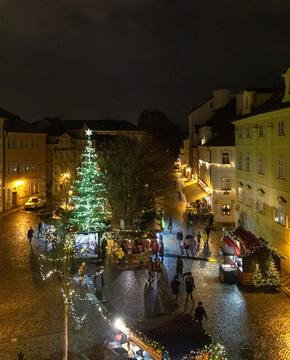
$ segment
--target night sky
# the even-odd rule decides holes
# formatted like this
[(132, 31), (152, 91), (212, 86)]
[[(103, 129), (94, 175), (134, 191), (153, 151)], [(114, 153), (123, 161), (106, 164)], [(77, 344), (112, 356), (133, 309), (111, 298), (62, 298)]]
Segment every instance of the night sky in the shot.
[(226, 88), (237, 90), (255, 86), (277, 86), (282, 80), (281, 75), (290, 64), (290, 0), (280, 0), (111, 0), (0, 0), (0, 106), (30, 122), (49, 116), (61, 116), (65, 119), (101, 119), (107, 117), (136, 122), (142, 110), (158, 108), (163, 111), (177, 123), (187, 123), (187, 115), (199, 100), (211, 96), (213, 89)]

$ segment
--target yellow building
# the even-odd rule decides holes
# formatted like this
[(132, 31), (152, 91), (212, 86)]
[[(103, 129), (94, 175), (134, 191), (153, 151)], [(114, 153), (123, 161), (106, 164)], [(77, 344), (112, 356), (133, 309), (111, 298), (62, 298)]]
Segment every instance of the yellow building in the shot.
[(1, 212), (16, 206), (20, 206), (24, 204), (32, 194), (38, 194), (45, 195), (45, 140), (46, 134), (41, 131), (31, 124), (27, 123), (16, 116), (0, 108), (0, 130), (1, 184), (2, 189), (1, 193), (0, 210)]
[(285, 74), (285, 88), (274, 93), (273, 89), (269, 92), (262, 105), (252, 108), (255, 101), (255, 90), (243, 92), (244, 105), (241, 118), (235, 121), (236, 155), (236, 207), (237, 211), (236, 224), (241, 226), (267, 241), (270, 245), (276, 248), (288, 258), (280, 263), (286, 272), (290, 273), (290, 91), (289, 87), (290, 77), (290, 67)]

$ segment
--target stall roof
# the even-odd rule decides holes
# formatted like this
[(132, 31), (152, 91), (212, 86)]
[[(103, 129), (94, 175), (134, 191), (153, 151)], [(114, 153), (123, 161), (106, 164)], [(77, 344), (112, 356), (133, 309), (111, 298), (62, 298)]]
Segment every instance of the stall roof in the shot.
[(249, 231), (248, 231), (241, 227), (237, 227), (234, 231), (233, 234), (238, 237), (238, 238), (242, 245), (244, 251), (247, 252), (253, 248), (257, 246), (261, 243), (261, 242), (262, 241)]
[(185, 195), (187, 203), (188, 202), (193, 202), (206, 196), (207, 195), (206, 193), (197, 182), (187, 186), (184, 186), (181, 190), (184, 195)]
[(197, 323), (190, 314), (173, 314), (158, 317), (154, 319), (150, 319), (135, 325), (136, 330), (140, 331), (153, 340), (161, 343), (166, 348), (169, 353), (171, 360), (179, 360), (186, 355), (193, 351), (199, 350), (212, 343), (212, 339)]
[[(229, 247), (231, 247), (235, 249), (235, 253), (237, 254), (229, 254), (231, 255), (235, 255), (240, 256), (240, 250), (238, 246), (233, 242), (235, 241), (232, 241), (230, 237), (226, 236), (224, 236), (223, 240), (225, 244)], [(231, 251), (230, 249), (229, 251)]]

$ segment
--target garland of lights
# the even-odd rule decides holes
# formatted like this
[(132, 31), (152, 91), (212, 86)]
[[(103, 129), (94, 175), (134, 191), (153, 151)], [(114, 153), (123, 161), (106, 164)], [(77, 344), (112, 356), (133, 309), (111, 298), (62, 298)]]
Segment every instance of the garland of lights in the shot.
[(182, 360), (189, 360), (198, 356), (204, 356), (207, 354), (209, 355), (208, 359), (211, 360), (227, 360), (225, 349), (222, 345), (221, 345), (217, 343), (213, 342), (209, 345), (207, 345), (203, 348), (205, 349), (190, 352), (190, 353), (182, 358)]
[(87, 130), (86, 132), (87, 138), (87, 146), (85, 147), (85, 151), (82, 155), (82, 165), (78, 169), (78, 180), (75, 181), (73, 188), (76, 194), (72, 196), (72, 200), (76, 203), (72, 216), (71, 221), (72, 224), (76, 225), (81, 232), (104, 231), (109, 228), (108, 219), (110, 213), (107, 209), (106, 191), (102, 179), (103, 175), (100, 170), (97, 160), (97, 155), (94, 148), (92, 146), (92, 142), (90, 138), (92, 134), (92, 130)]

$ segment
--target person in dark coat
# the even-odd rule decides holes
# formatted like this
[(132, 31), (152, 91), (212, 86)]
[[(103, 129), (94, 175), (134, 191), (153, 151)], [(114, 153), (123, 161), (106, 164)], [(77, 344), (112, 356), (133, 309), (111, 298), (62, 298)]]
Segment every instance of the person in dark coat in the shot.
[(180, 282), (179, 281), (177, 275), (175, 275), (173, 281), (172, 279), (171, 286), (172, 294), (175, 295), (176, 302), (176, 306), (178, 306), (177, 302), (179, 291)]
[(181, 229), (179, 229), (179, 231), (177, 233), (177, 240), (179, 244), (180, 247), (181, 242), (183, 239), (183, 233)]
[(31, 245), (31, 241), (34, 235), (34, 231), (31, 226), (29, 230), (28, 229), (27, 237), (29, 240), (29, 241)]
[(169, 217), (168, 222), (168, 229), (170, 232), (171, 234), (172, 228), (172, 219), (173, 218)]
[(186, 296), (186, 301), (188, 301), (188, 297), (190, 296), (192, 303), (194, 303), (192, 295), (193, 289), (195, 288), (194, 279), (191, 274), (186, 277), (185, 283), (186, 287), (187, 298)]
[(197, 237), (197, 241), (199, 245), (200, 243), (201, 236), (200, 231), (198, 231), (196, 237)]
[(183, 269), (183, 262), (180, 256), (177, 257), (176, 268), (176, 275), (178, 279), (179, 277), (179, 273), (182, 277)]
[(205, 317), (207, 321), (207, 315), (204, 308), (201, 301), (200, 303), (199, 301), (198, 306), (195, 310), (194, 318), (195, 318), (201, 327), (202, 327), (202, 323), (203, 317)]
[(148, 264), (147, 262), (146, 270), (148, 274), (149, 277), (148, 280), (149, 283), (153, 281), (154, 279), (154, 264), (152, 258), (153, 257), (149, 257)]

